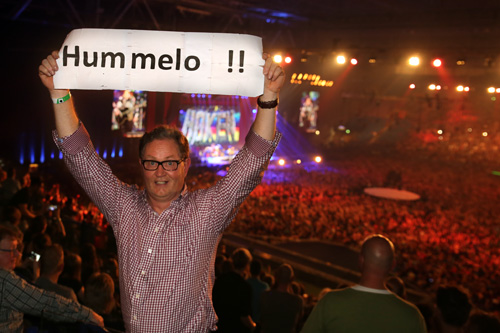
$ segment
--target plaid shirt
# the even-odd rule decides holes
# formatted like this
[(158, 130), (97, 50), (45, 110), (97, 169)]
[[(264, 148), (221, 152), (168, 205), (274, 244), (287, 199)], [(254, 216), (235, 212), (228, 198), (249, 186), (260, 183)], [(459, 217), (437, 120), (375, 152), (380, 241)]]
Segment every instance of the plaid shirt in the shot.
[(161, 214), (156, 213), (148, 203), (145, 191), (119, 181), (108, 166), (96, 153), (84, 126), (80, 125), (79, 129), (67, 138), (58, 138), (54, 131), (55, 142), (63, 152), (66, 164), (77, 181), (103, 213), (112, 227), (117, 241), (120, 275), (121, 305), (127, 332), (205, 332), (216, 329), (217, 318), (212, 305), (211, 297), (214, 278), (214, 263), (216, 249), (224, 230), (234, 218), (241, 203), (260, 182), (270, 159), (281, 137), (278, 132), (272, 142), (265, 140), (252, 131), (248, 134), (245, 145), (232, 162), (227, 175), (211, 188), (188, 193), (186, 186), (180, 196)]
[(83, 306), (78, 303), (55, 294), (35, 287), (16, 275), (14, 272), (8, 270), (0, 269), (0, 332), (23, 332), (23, 314), (25, 313), (37, 316), (42, 316), (51, 320), (58, 321), (75, 322), (77, 321), (88, 322), (90, 314), (89, 308)]

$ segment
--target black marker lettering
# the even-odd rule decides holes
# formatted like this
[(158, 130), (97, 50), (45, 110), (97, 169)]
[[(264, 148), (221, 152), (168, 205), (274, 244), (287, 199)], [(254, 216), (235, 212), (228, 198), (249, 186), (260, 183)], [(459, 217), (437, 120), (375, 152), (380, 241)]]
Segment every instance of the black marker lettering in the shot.
[(68, 57), (69, 58), (75, 58), (75, 62), (74, 66), (77, 67), (79, 66), (79, 46), (75, 45), (75, 53), (73, 54), (68, 54), (68, 50), (67, 52), (68, 47), (66, 44), (63, 49), (63, 66), (67, 66)]
[[(200, 60), (198, 57), (194, 56), (189, 56), (185, 59), (184, 64), (185, 68), (189, 71), (193, 71), (197, 70), (200, 66)], [(194, 60), (195, 64), (195, 66), (194, 67), (190, 67), (190, 60)]]
[(146, 59), (150, 59), (151, 64), (150, 67), (152, 69), (156, 68), (155, 67), (155, 57), (153, 54), (149, 53), (146, 55), (142, 53), (133, 53), (132, 56), (132, 69), (135, 69), (136, 67), (136, 62), (137, 58), (140, 58), (141, 60), (141, 69), (145, 69), (146, 67)]
[(111, 68), (114, 68), (115, 66), (115, 61), (116, 57), (120, 57), (120, 68), (124, 68), (125, 66), (125, 57), (123, 53), (119, 52), (115, 53), (109, 52), (102, 52), (102, 56), (101, 67), (106, 67), (106, 58), (109, 57), (111, 58)]
[(93, 61), (91, 62), (89, 62), (89, 52), (85, 51), (83, 53), (83, 65), (86, 67), (97, 67), (98, 61), (98, 57), (97, 52), (93, 52)]

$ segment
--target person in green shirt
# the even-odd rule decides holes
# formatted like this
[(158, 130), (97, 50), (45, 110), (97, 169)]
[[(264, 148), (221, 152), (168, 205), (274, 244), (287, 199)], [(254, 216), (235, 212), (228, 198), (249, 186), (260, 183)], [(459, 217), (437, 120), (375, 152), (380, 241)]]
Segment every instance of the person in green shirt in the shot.
[(389, 239), (381, 235), (370, 235), (363, 243), (360, 255), (361, 278), (358, 284), (348, 288), (331, 291), (320, 300), (311, 313), (303, 327), (302, 333), (316, 333), (325, 332), (348, 333), (366, 332), (377, 333), (404, 332), (409, 333), (422, 333), (427, 332), (424, 319), (416, 306), (391, 293), (385, 286), (384, 282), (394, 265), (394, 245)]

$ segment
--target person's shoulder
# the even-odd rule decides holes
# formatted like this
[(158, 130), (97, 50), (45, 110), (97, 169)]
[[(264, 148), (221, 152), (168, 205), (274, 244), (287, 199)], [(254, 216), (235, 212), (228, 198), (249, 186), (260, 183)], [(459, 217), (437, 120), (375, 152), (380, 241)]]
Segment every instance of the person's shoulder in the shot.
[(11, 282), (17, 281), (18, 280), (22, 280), (22, 278), (17, 275), (16, 274), (14, 271), (0, 268), (0, 278), (2, 281), (3, 282), (7, 280), (8, 280)]
[(332, 299), (340, 297), (349, 297), (354, 294), (355, 294), (353, 289), (349, 287), (348, 288), (336, 289), (330, 291), (326, 293), (323, 297), (323, 298), (328, 299)]

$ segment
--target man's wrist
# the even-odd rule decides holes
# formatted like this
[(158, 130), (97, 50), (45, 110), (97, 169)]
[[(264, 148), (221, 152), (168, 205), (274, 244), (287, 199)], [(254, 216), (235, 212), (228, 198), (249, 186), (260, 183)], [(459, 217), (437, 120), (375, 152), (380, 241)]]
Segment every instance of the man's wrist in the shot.
[(55, 89), (50, 91), (50, 95), (52, 99), (57, 99), (62, 98), (70, 93), (69, 89)]
[(278, 100), (277, 98), (273, 100), (266, 101), (262, 100), (262, 96), (259, 96), (257, 99), (257, 105), (262, 109), (273, 109), (277, 107), (278, 105)]
[(273, 92), (265, 92), (260, 96), (260, 100), (263, 102), (272, 101), (278, 99), (278, 94)]

